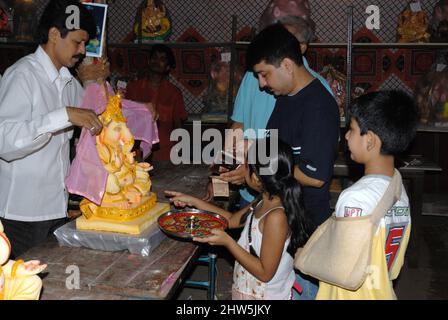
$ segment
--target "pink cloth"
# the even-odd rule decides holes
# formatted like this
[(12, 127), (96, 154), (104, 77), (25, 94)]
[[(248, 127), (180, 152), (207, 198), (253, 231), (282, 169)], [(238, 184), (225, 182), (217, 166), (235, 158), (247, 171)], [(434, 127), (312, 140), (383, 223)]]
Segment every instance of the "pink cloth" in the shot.
[[(71, 193), (80, 195), (99, 205), (104, 195), (108, 173), (100, 161), (96, 148), (95, 136), (91, 136), (90, 132), (83, 128), (76, 149), (76, 156), (72, 163), (65, 181), (67, 190)], [(143, 150), (143, 156), (146, 157), (150, 154), (152, 145), (159, 142), (156, 122), (153, 119), (151, 114), (144, 104), (137, 103), (126, 99), (122, 99), (122, 111), (127, 120), (127, 124), (129, 128), (134, 136), (135, 140), (141, 140), (141, 147)], [(92, 84), (87, 86), (81, 108), (91, 109), (98, 115), (104, 111), (108, 101), (104, 91), (104, 87), (98, 84)], [(109, 95), (115, 94), (111, 86), (107, 83)]]

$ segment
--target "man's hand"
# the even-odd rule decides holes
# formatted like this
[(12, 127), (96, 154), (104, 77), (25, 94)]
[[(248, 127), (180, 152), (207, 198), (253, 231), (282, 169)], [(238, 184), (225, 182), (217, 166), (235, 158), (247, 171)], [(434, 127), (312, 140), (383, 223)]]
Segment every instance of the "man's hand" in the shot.
[(218, 177), (222, 180), (236, 185), (241, 185), (245, 183), (246, 172), (246, 168), (245, 165), (239, 165), (238, 168), (232, 171), (224, 173), (223, 173)]
[(211, 181), (209, 181), (206, 188), (206, 194), (202, 200), (208, 202), (212, 201), (214, 197), (213, 184)]
[(96, 81), (98, 82), (103, 81), (110, 76), (110, 64), (106, 58), (102, 58), (96, 63), (82, 63), (78, 68), (78, 77), (80, 81), (84, 84), (89, 81)]
[(151, 113), (154, 121), (157, 121), (159, 117), (159, 115), (153, 103), (149, 102), (150, 103), (146, 103), (146, 106), (147, 108)]
[(72, 124), (79, 127), (83, 127), (89, 130), (92, 136), (97, 135), (101, 132), (103, 126), (101, 122), (98, 118), (96, 114), (91, 110), (79, 108), (71, 107), (66, 108), (69, 120)]

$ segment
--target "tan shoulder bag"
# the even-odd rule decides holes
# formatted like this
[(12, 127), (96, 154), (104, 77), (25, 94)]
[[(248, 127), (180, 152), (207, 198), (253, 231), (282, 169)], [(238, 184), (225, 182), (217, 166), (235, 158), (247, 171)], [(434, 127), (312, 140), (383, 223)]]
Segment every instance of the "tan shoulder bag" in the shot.
[(372, 214), (360, 217), (338, 217), (334, 214), (321, 225), (312, 235), (303, 248), (299, 248), (296, 252), (294, 266), (302, 272), (324, 282), (338, 286), (353, 291), (358, 289), (365, 281), (371, 256), (372, 240), (381, 220), (401, 195), (402, 178), (399, 172), (395, 169), (394, 175), (387, 189)]

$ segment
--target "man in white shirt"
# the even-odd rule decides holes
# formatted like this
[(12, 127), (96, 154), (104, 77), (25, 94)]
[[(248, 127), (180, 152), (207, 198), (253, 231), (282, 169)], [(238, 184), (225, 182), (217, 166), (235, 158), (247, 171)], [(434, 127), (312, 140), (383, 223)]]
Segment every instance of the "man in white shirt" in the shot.
[[(96, 34), (95, 22), (89, 12), (76, 0), (51, 0), (42, 15), (38, 31), (40, 44), (36, 52), (23, 58), (7, 69), (0, 84), (0, 219), (11, 242), (13, 258), (45, 240), (55, 228), (65, 222), (67, 210), (68, 194), (65, 188), (64, 181), (69, 165), (69, 141), (72, 136), (73, 126), (88, 128), (93, 136), (101, 131), (101, 123), (93, 111), (73, 107), (81, 104), (83, 89), (79, 83), (70, 73), (68, 68), (73, 67), (85, 54), (86, 42)], [(69, 6), (76, 6), (79, 10), (79, 24), (67, 23), (72, 17), (73, 7), (67, 10)]]

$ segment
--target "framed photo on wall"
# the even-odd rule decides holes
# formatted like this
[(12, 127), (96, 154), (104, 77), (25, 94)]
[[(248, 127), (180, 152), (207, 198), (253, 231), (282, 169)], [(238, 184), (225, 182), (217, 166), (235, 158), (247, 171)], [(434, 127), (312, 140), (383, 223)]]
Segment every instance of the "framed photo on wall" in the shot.
[(91, 57), (95, 57), (100, 58), (102, 55), (104, 44), (106, 40), (104, 36), (105, 34), (106, 23), (107, 15), (107, 4), (91, 3), (86, 3), (82, 3), (91, 13), (95, 20), (97, 34), (96, 38), (90, 40), (86, 48), (86, 56)]

